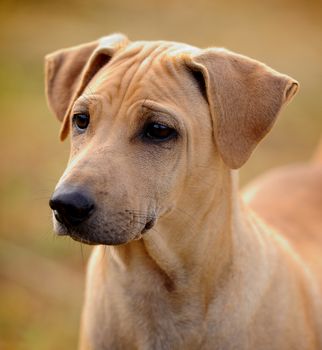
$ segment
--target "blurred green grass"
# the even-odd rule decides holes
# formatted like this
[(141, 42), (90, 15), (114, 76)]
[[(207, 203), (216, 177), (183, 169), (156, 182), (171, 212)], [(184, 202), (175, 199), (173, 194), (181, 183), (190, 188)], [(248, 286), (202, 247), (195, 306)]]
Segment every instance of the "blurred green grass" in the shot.
[(223, 46), (261, 60), (274, 68), (299, 80), (301, 84), (301, 91), (291, 104), (284, 110), (271, 134), (260, 146), (241, 173), (242, 184), (258, 174), (274, 166), (308, 159), (313, 151), (322, 130), (322, 60), (322, 4), (316, 1), (226, 1), (140, 0), (136, 1), (96, 0), (91, 1), (59, 0), (54, 2), (37, 0), (29, 1), (15, 1), (3, 0), (0, 4), (1, 31), (0, 82), (1, 121), (0, 244), (0, 349), (43, 349), (76, 349), (79, 317), (83, 290), (84, 268), (90, 250), (68, 239), (57, 238), (52, 234), (50, 214), (47, 203), (51, 192), (64, 168), (68, 155), (68, 142), (61, 145), (58, 141), (59, 125), (47, 109), (43, 91), (43, 56), (56, 49), (82, 43), (113, 32), (124, 32), (132, 39), (164, 39), (182, 41), (201, 46)]

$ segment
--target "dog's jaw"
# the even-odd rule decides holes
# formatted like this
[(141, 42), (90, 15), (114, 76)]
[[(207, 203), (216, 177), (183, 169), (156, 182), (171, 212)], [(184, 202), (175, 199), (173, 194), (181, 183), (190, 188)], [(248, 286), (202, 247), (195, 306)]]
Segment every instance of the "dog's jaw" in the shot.
[[(86, 244), (93, 245), (103, 244), (104, 245), (118, 245), (127, 243), (132, 240), (139, 240), (154, 227), (157, 219), (156, 214), (147, 215), (144, 217), (137, 218), (132, 210), (126, 210), (124, 214), (119, 218), (117, 223), (112, 224), (101, 218), (99, 220), (95, 217), (87, 222), (74, 226), (59, 221), (53, 212), (53, 224), (55, 233), (60, 236), (69, 236), (76, 241)], [(129, 216), (132, 217), (129, 223)]]

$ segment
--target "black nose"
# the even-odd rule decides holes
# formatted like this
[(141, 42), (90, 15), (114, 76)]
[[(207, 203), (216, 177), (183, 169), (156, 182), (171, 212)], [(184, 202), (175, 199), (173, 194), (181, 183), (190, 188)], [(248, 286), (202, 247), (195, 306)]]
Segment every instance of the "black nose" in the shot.
[(51, 198), (49, 202), (50, 207), (54, 212), (55, 218), (60, 222), (64, 224), (75, 225), (82, 223), (84, 221), (93, 213), (95, 205), (94, 206), (94, 201), (88, 193), (84, 189), (76, 188), (66, 188), (62, 187), (55, 191)]

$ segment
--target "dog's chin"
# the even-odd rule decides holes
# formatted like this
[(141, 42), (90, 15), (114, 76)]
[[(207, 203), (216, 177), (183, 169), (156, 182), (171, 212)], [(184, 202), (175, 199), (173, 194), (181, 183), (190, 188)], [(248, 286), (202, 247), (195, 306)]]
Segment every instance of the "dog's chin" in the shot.
[(142, 236), (142, 234), (127, 235), (121, 234), (123, 235), (118, 235), (114, 237), (112, 236), (107, 237), (96, 235), (93, 237), (88, 234), (84, 234), (83, 232), (77, 232), (73, 231), (68, 233), (69, 236), (74, 240), (81, 243), (91, 245), (114, 245), (112, 246), (121, 245), (131, 242), (131, 241), (140, 239)]
[(82, 233), (77, 233), (73, 232), (68, 234), (72, 239), (78, 242), (89, 245), (120, 245), (128, 243), (129, 240), (125, 239), (116, 239), (112, 237), (107, 238), (105, 237), (91, 237)]
[(151, 222), (147, 223), (143, 228), (136, 228), (136, 230), (123, 232), (125, 231), (119, 230), (121, 231), (114, 230), (110, 233), (95, 231), (94, 230), (95, 234), (91, 233), (93, 230), (90, 232), (84, 226), (76, 227), (68, 227), (54, 219), (54, 230), (58, 235), (63, 236), (70, 236), (74, 240), (81, 243), (91, 245), (120, 245), (128, 243), (132, 241), (141, 239), (143, 235), (147, 233), (151, 229), (153, 225)]

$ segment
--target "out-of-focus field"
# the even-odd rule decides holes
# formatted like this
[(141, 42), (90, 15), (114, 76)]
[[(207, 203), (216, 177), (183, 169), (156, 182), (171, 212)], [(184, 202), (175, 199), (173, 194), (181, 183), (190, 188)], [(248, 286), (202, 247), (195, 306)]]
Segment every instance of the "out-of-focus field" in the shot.
[(68, 142), (60, 144), (58, 140), (59, 125), (47, 109), (43, 91), (43, 55), (58, 48), (79, 44), (116, 31), (127, 33), (131, 39), (164, 39), (182, 41), (201, 46), (223, 46), (256, 58), (299, 80), (301, 84), (301, 91), (292, 103), (285, 109), (271, 134), (260, 146), (242, 173), (242, 183), (269, 168), (290, 162), (301, 161), (309, 158), (322, 131), (322, 3), (314, 0), (301, 1), (265, 0), (261, 1), (169, 0), (95, 0), (17, 1), (1, 0), (0, 5), (0, 97), (1, 119), (0, 246), (0, 349), (37, 350), (70, 350), (76, 348), (78, 326), (83, 289), (84, 270), (89, 250), (66, 238), (56, 238), (52, 232), (48, 198), (68, 158)]

